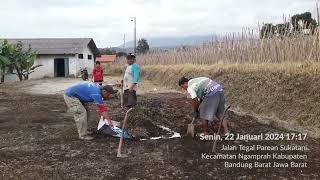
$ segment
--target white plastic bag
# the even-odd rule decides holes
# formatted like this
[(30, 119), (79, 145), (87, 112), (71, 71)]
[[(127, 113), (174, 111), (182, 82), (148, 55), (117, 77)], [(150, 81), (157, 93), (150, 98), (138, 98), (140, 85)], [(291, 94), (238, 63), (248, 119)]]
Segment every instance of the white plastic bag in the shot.
[[(103, 119), (103, 116), (101, 116), (97, 129), (98, 130), (105, 124), (109, 125), (108, 121)], [(120, 122), (116, 121), (113, 121), (112, 119), (113, 126), (118, 127), (120, 127)]]

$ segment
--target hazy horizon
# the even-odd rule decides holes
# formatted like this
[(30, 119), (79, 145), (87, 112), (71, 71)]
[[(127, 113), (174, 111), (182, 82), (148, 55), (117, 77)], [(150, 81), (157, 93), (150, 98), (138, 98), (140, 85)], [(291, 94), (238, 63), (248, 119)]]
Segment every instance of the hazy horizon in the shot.
[(64, 38), (89, 37), (94, 39), (98, 47), (103, 47), (118, 46), (122, 44), (124, 35), (126, 35), (126, 41), (132, 41), (133, 37), (133, 24), (129, 18), (133, 16), (137, 17), (137, 38), (178, 37), (201, 35), (222, 34), (228, 32), (240, 32), (243, 27), (256, 27), (264, 22), (269, 23), (279, 23), (283, 22), (283, 15), (287, 16), (308, 11), (312, 12), (314, 17), (316, 16), (316, 0), (284, 0), (280, 1), (272, 0), (263, 0), (259, 1), (251, 0), (241, 0), (237, 1), (227, 0), (223, 1), (213, 0), (202, 0), (198, 1), (186, 0), (176, 0), (172, 1), (168, 0), (110, 0), (106, 1), (100, 0), (71, 0), (67, 1), (57, 0), (50, 0), (46, 1), (36, 0), (25, 1), (21, 0), (3, 1), (0, 10), (0, 20), (3, 24), (0, 33), (0, 38)]

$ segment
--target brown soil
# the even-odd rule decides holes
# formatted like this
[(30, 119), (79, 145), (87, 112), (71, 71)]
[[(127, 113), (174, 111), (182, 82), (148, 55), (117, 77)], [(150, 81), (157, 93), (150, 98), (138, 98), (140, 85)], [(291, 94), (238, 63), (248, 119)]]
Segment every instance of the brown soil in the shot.
[[(68, 114), (62, 95), (45, 95), (27, 94), (16, 91), (11, 85), (0, 85), (0, 179), (141, 179), (279, 179), (283, 178), (296, 179), (319, 179), (320, 157), (320, 142), (316, 139), (309, 138), (305, 141), (282, 141), (240, 142), (247, 145), (257, 143), (265, 145), (296, 144), (307, 145), (311, 150), (308, 154), (308, 168), (254, 168), (250, 170), (241, 168), (225, 168), (222, 160), (201, 160), (201, 153), (210, 153), (212, 142), (201, 141), (197, 138), (193, 139), (186, 137), (168, 140), (146, 141), (133, 140), (125, 142), (124, 152), (130, 157), (120, 159), (115, 156), (118, 143), (118, 139), (103, 136), (95, 132), (95, 140), (88, 142), (78, 140), (75, 125), (72, 117)], [(159, 94), (152, 93), (139, 96), (139, 107), (130, 115), (129, 124), (129, 131), (137, 137), (147, 137), (160, 135), (164, 132), (155, 125), (163, 125), (184, 135), (188, 124), (191, 120), (189, 111), (190, 105), (184, 95), (175, 93)], [(233, 132), (255, 134), (271, 132), (281, 133), (286, 131), (257, 123), (254, 119), (229, 113)], [(114, 120), (122, 121), (124, 113), (119, 107), (119, 102), (116, 98), (106, 103)], [(90, 129), (94, 132), (99, 118), (97, 112), (93, 108), (90, 122)], [(224, 144), (234, 144), (238, 142), (227, 142), (223, 141), (218, 143), (218, 150)]]

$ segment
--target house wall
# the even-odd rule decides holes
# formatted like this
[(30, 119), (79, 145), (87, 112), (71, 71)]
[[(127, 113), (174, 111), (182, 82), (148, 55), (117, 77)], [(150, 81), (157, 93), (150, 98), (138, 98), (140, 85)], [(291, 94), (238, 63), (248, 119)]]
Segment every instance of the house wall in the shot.
[(17, 75), (13, 74), (6, 74), (4, 79), (4, 83), (8, 83), (17, 82), (19, 81), (19, 77), (18, 79)]
[[(83, 60), (78, 58), (78, 54), (72, 55), (38, 55), (34, 65), (43, 65), (43, 66), (36, 68), (34, 73), (33, 71), (33, 73), (29, 75), (29, 79), (38, 79), (46, 77), (54, 78), (54, 59), (57, 58), (68, 58), (69, 60), (69, 75), (73, 75), (77, 78), (80, 74), (80, 68), (82, 68), (86, 67), (88, 71), (89, 74), (93, 74), (92, 73), (94, 66), (94, 56), (90, 49), (91, 48), (85, 47), (82, 52), (83, 56)], [(16, 75), (6, 75), (5, 78), (5, 82), (12, 82), (17, 81), (19, 80)], [(92, 59), (88, 60), (88, 55), (92, 55)]]
[(76, 77), (80, 74), (79, 70), (80, 71), (77, 67), (77, 63), (78, 59), (77, 55), (73, 55), (70, 59), (69, 57), (69, 73), (70, 75), (74, 75)]
[[(69, 60), (69, 75), (73, 75), (77, 78), (80, 74), (80, 69), (86, 67), (88, 71), (89, 74), (93, 74), (92, 73), (94, 66), (94, 56), (90, 49), (91, 48), (85, 47), (87, 48), (84, 48), (82, 53), (83, 55), (83, 59), (79, 59), (79, 58), (78, 54), (72, 55), (39, 55), (36, 60), (35, 65), (41, 64), (44, 65), (38, 68), (37, 68), (35, 72), (30, 75), (30, 79), (37, 79), (45, 77), (54, 77), (54, 59), (57, 58), (68, 58)], [(91, 60), (88, 59), (88, 55), (89, 55), (93, 56)]]
[(36, 61), (35, 60), (35, 65), (44, 65), (40, 67), (38, 67), (32, 74), (31, 73), (29, 78), (32, 79), (38, 79), (46, 77), (54, 77), (54, 59), (57, 58), (68, 58), (69, 60), (69, 74), (72, 75), (75, 70), (73, 68), (75, 67), (71, 66), (70, 68), (70, 62), (74, 61), (75, 60), (75, 56), (73, 55), (38, 55)]
[[(83, 59), (79, 59), (78, 56), (78, 54), (76, 54), (76, 60), (75, 64), (77, 71), (77, 76), (80, 75), (80, 68), (84, 68), (86, 67), (88, 71), (89, 74), (93, 74), (92, 73), (94, 66), (94, 56), (90, 49), (91, 48), (85, 47), (87, 48), (84, 48), (82, 53), (83, 55)], [(89, 60), (88, 57), (88, 55), (91, 55), (92, 57), (93, 58)]]

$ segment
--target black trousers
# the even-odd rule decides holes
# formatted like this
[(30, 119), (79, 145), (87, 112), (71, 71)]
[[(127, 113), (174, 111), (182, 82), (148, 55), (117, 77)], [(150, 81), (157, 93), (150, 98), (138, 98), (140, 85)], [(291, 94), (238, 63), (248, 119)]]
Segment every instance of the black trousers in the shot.
[(124, 106), (129, 107), (129, 108), (135, 106), (136, 106), (137, 102), (137, 100), (136, 91), (134, 90), (131, 92), (128, 91), (130, 90), (125, 90), (124, 93), (123, 98)]

